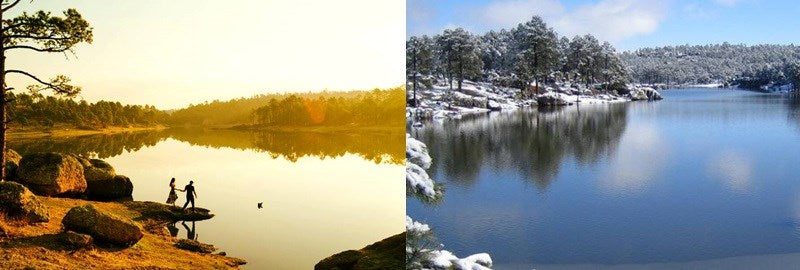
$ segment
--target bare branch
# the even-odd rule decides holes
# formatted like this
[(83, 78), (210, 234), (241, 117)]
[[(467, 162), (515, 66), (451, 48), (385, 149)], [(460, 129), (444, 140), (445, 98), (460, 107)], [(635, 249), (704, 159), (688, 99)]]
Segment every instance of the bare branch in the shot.
[(71, 49), (69, 48), (61, 48), (57, 49), (53, 48), (37, 48), (32, 46), (24, 45), (14, 45), (16, 46), (11, 46), (3, 48), (3, 51), (14, 49), (27, 49), (34, 50), (40, 52), (63, 52), (68, 51)]
[(9, 10), (18, 4), (21, 0), (17, 0), (15, 1), (6, 7), (2, 8), (2, 12), (8, 11)]
[(21, 35), (5, 35), (4, 38), (17, 38), (24, 39), (45, 40), (66, 40), (70, 39), (69, 37), (65, 37), (45, 36), (41, 36)]
[(28, 87), (29, 91), (34, 92), (38, 92), (44, 90), (51, 90), (57, 94), (60, 94), (68, 96), (74, 96), (80, 92), (80, 87), (76, 87), (69, 84), (70, 79), (65, 76), (61, 75), (55, 77), (49, 82), (44, 81), (33, 75), (27, 72), (19, 70), (6, 70), (3, 75), (8, 74), (15, 73), (24, 75), (32, 79), (45, 86), (44, 88), (32, 85)]
[(41, 84), (50, 86), (50, 84), (46, 82), (27, 72), (19, 70), (7, 70), (3, 73), (6, 74), (15, 73), (25, 75), (38, 82)]

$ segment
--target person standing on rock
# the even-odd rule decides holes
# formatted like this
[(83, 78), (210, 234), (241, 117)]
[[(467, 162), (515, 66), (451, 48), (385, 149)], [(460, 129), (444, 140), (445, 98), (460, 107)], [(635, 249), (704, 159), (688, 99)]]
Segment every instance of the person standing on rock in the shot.
[(169, 184), (169, 185), (171, 189), (169, 193), (168, 198), (166, 202), (168, 204), (172, 204), (174, 207), (176, 201), (178, 197), (176, 190), (178, 191), (182, 191), (183, 192), (185, 190), (176, 189), (175, 186), (175, 178), (172, 178)]
[(184, 190), (186, 193), (186, 202), (183, 207), (185, 210), (187, 206), (190, 202), (192, 206), (192, 210), (196, 209), (195, 208), (195, 204), (194, 200), (197, 196), (195, 189), (193, 185), (193, 181), (189, 181), (191, 182), (189, 184), (185, 186)]

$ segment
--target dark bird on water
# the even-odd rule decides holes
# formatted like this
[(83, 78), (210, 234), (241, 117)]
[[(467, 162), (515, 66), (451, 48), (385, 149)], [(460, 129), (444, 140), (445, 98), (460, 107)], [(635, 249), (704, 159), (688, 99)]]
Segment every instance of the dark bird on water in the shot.
[(263, 203), (264, 202), (259, 202), (257, 205), (258, 209), (264, 208), (262, 207)]

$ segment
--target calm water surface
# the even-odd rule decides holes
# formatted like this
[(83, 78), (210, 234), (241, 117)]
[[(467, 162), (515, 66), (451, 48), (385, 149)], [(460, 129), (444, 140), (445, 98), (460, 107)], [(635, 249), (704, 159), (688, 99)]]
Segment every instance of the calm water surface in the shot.
[[(10, 142), (8, 146), (21, 152), (54, 151), (94, 155), (110, 162), (118, 173), (129, 176), (134, 184), (133, 199), (163, 202), (167, 199), (169, 178), (175, 177), (180, 189), (191, 180), (195, 181), (198, 207), (211, 209), (216, 216), (208, 221), (177, 223), (171, 230), (181, 238), (194, 237), (201, 242), (212, 243), (229, 255), (246, 259), (248, 269), (310, 269), (321, 259), (344, 250), (357, 249), (404, 230), (404, 187), (402, 181), (405, 171), (403, 165), (404, 134), (385, 135), (325, 135), (309, 133), (281, 133), (265, 134), (231, 131), (170, 130), (168, 131), (92, 136), (64, 139), (41, 139)], [(184, 193), (179, 193), (178, 205), (185, 203)], [(263, 202), (264, 209), (257, 209), (257, 202)]]
[(684, 89), (664, 91), (665, 101), (622, 104), (573, 106), (551, 111), (521, 111), (483, 115), (439, 123), (431, 122), (411, 134), (427, 144), (434, 161), (429, 173), (445, 186), (444, 200), (437, 204), (426, 204), (409, 197), (407, 211), (411, 217), (430, 224), (445, 248), (463, 256), (480, 252), (490, 252), (497, 269), (576, 269), (613, 268), (626, 269), (783, 268), (800, 263), (800, 112), (800, 104), (791, 98), (736, 90), (711, 90)]

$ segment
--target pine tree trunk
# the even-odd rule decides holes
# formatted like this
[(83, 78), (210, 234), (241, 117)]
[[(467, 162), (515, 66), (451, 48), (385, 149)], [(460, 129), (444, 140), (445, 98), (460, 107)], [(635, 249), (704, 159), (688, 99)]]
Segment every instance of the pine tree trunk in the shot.
[[(0, 154), (0, 181), (6, 181), (6, 137), (7, 123), (6, 102), (7, 104), (6, 94), (5, 65), (6, 57), (4, 53), (4, 44), (0, 44), (0, 116), (1, 124), (0, 131), (0, 144), (2, 148), (0, 148), (1, 153)], [(2, 37), (3, 30), (0, 26), (0, 40)], [(0, 12), (0, 22), (4, 21), (3, 20), (2, 12)]]
[(414, 72), (413, 75), (413, 94), (414, 106), (415, 108), (418, 107), (418, 102), (416, 93), (417, 87), (417, 63), (416, 58), (415, 56), (412, 60), (413, 70), (412, 72)]

